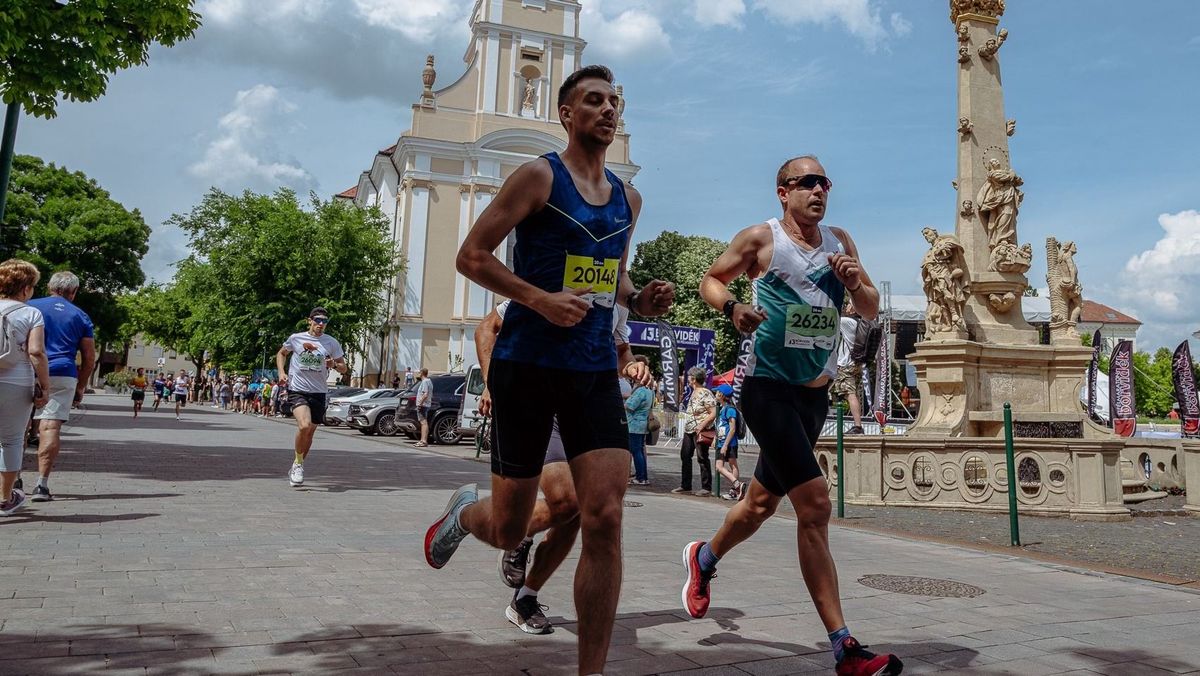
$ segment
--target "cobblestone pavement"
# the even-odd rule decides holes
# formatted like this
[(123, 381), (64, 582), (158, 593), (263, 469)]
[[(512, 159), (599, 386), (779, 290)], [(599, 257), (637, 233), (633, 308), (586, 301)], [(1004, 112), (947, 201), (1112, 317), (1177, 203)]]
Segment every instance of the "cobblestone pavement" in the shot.
[[(1022, 549), (1030, 555), (1052, 557), (1112, 571), (1120, 571), (1152, 576), (1170, 576), (1171, 582), (1200, 585), (1200, 518), (1178, 513), (1167, 516), (1138, 517), (1126, 522), (1108, 523), (1086, 522), (1060, 518), (1022, 515), (1020, 522)], [(1009, 542), (1008, 512), (980, 512), (902, 507), (874, 507), (847, 505), (845, 525), (962, 543), (973, 546), (1007, 546)], [(652, 481), (651, 492), (665, 493), (679, 484), (680, 464), (677, 448), (650, 447), (648, 462)], [(1135, 505), (1137, 510), (1181, 511), (1184, 498), (1168, 497)], [(751, 474), (758, 457), (755, 449), (747, 448), (741, 455), (740, 462), (744, 475)], [(438, 447), (437, 452), (467, 457), (475, 455), (472, 448), (462, 445), (456, 447)], [(694, 487), (699, 488), (698, 470), (694, 470)], [(630, 488), (631, 495), (648, 489)], [(703, 501), (707, 499), (688, 496), (682, 499)], [(780, 512), (789, 512), (786, 502)]]
[[(190, 407), (181, 423), (162, 413), (133, 420), (117, 397), (93, 396), (85, 413), (66, 428), (63, 454), (51, 484), (57, 498), (0, 522), (0, 674), (135, 673), (257, 673), (548, 674), (573, 673), (575, 616), (570, 599), (572, 559), (541, 593), (557, 630), (547, 637), (524, 636), (502, 617), (510, 593), (497, 580), (495, 551), (468, 541), (443, 571), (429, 570), (420, 552), (421, 537), (453, 488), (469, 481), (487, 481), (487, 466), (352, 435), (319, 432), (303, 490), (286, 485), (292, 428), (276, 422)], [(1200, 673), (1200, 595), (1190, 590), (973, 550), (834, 526), (830, 535), (851, 628), (873, 647), (903, 654), (908, 673), (1003, 674), (1129, 674)], [(683, 499), (647, 492), (630, 495), (625, 524), (626, 577), (607, 674), (768, 674), (829, 673), (827, 641), (797, 572), (793, 523), (776, 518), (722, 563), (709, 618), (691, 621), (679, 607), (679, 549), (687, 540), (712, 534), (726, 508), (715, 500)], [(856, 582), (867, 575), (932, 577), (981, 588), (982, 595), (944, 598), (883, 591)], [(923, 594), (951, 586), (919, 582)]]

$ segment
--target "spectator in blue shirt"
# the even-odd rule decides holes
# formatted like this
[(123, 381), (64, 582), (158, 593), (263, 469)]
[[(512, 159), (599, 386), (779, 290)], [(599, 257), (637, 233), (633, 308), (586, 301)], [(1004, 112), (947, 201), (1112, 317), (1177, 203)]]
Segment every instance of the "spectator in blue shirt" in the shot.
[[(36, 412), (34, 418), (40, 422), (38, 458), (39, 476), (38, 483), (31, 495), (34, 502), (51, 501), (52, 497), (48, 487), (48, 480), (59, 452), (61, 425), (69, 419), (71, 407), (80, 404), (96, 360), (93, 324), (88, 315), (73, 304), (80, 286), (80, 278), (69, 271), (58, 271), (49, 280), (49, 296), (33, 300), (28, 303), (42, 312), (45, 325), (45, 349), (49, 361), (50, 389), (48, 402)], [(76, 367), (76, 354), (82, 354), (82, 364)]]
[(744, 494), (747, 484), (741, 481), (737, 459), (739, 429), (743, 422), (736, 407), (731, 402), (733, 391), (731, 385), (723, 384), (714, 389), (718, 409), (715, 446), (716, 450), (716, 470), (730, 482), (730, 490), (721, 494), (722, 498), (730, 500), (740, 500)]
[[(648, 419), (654, 399), (653, 389), (636, 382), (631, 382), (632, 390), (630, 396), (624, 402), (628, 427), (630, 450), (633, 457), (635, 477), (628, 483), (632, 485), (644, 486), (651, 484), (648, 478), (645, 448), (645, 441), (648, 430)], [(637, 355), (634, 361), (648, 362), (644, 356)]]

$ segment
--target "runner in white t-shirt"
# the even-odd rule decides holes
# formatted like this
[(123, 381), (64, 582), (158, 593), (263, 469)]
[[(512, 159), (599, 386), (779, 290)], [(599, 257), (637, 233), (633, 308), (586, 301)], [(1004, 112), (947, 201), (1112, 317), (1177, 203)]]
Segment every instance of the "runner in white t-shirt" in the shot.
[(173, 393), (175, 401), (176, 420), (180, 420), (181, 409), (186, 406), (189, 394), (190, 380), (186, 370), (181, 370), (174, 383)]
[(338, 341), (324, 333), (330, 315), (323, 307), (315, 307), (308, 316), (309, 331), (292, 334), (283, 344), (276, 357), (280, 385), (286, 387), (287, 398), (298, 426), (295, 442), (295, 458), (289, 474), (289, 482), (294, 487), (302, 486), (304, 481), (304, 461), (310, 449), (317, 425), (324, 422), (328, 389), (327, 378), (331, 368), (344, 375), (348, 369), (344, 357), (344, 352)]

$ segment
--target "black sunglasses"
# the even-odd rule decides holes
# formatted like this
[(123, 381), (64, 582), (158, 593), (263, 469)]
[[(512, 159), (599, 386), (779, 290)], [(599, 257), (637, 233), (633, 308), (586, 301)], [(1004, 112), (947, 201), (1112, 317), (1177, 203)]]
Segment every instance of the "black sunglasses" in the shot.
[(311, 317), (310, 320), (318, 324), (323, 325), (328, 323), (329, 319), (326, 317)]
[(806, 174), (799, 176), (792, 176), (785, 179), (780, 185), (790, 188), (799, 187), (807, 190), (811, 190), (819, 185), (827, 192), (832, 188), (832, 181), (827, 177), (823, 175), (813, 174)]

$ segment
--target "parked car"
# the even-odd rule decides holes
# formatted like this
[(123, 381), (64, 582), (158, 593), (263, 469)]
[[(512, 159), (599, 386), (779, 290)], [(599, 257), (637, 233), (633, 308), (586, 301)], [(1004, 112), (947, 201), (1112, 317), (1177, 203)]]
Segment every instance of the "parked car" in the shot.
[(389, 388), (379, 389), (345, 388), (358, 390), (357, 392), (343, 396), (329, 395), (325, 418), (325, 424), (334, 426), (342, 424), (347, 420), (349, 414), (348, 409), (350, 404), (368, 400), (384, 398), (396, 398), (404, 391)]
[(479, 405), (485, 386), (480, 365), (472, 365), (466, 375), (466, 386), (458, 421), (458, 427), (460, 436), (465, 439), (473, 439), (483, 422), (484, 418), (478, 414)]
[[(416, 411), (416, 388), (412, 387), (395, 398), (380, 398), (349, 404), (348, 425), (367, 435), (391, 435), (402, 433), (412, 440), (419, 437), (420, 429)], [(434, 388), (432, 405), (429, 413), (430, 439), (431, 443), (450, 444), (458, 443), (462, 438), (458, 428), (458, 420), (465, 386), (466, 376), (460, 373), (431, 376)]]
[(364, 388), (358, 387), (340, 387), (329, 390), (326, 397), (330, 400), (336, 398), (340, 398), (353, 396), (368, 391)]

